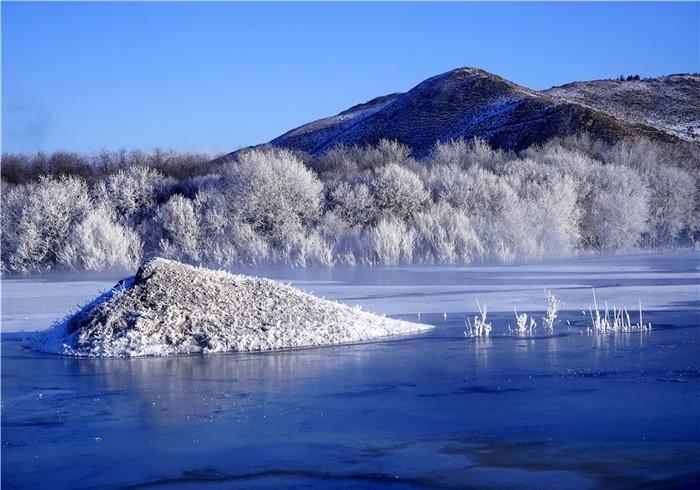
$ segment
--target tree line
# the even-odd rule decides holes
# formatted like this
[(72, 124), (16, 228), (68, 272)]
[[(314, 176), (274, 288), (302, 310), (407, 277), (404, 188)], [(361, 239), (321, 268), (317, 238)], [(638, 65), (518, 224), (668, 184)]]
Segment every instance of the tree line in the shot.
[(368, 146), (336, 146), (319, 157), (268, 146), (239, 151), (230, 159), (211, 160), (205, 156), (168, 152), (104, 152), (90, 156), (71, 153), (2, 156), (2, 226), (1, 261), (3, 273), (31, 273), (58, 270), (93, 271), (132, 269), (146, 257), (159, 256), (216, 267), (269, 264), (335, 266), (414, 264), (465, 264), (484, 261), (534, 260), (588, 253), (616, 253), (644, 247), (654, 248), (693, 244), (700, 235), (700, 209), (698, 204), (700, 157), (646, 140), (623, 141), (612, 145), (583, 136), (553, 140), (518, 153), (494, 149), (482, 140), (437, 142), (429, 156), (415, 160), (406, 146), (386, 139)]

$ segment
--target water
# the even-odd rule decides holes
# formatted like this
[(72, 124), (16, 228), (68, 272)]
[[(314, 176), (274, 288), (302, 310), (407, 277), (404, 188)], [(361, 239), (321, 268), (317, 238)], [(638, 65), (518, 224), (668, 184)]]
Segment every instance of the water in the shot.
[[(700, 486), (700, 277), (698, 254), (677, 254), (581, 259), (540, 265), (461, 268), (396, 268), (376, 270), (269, 270), (256, 273), (292, 281), (299, 287), (372, 310), (399, 316), (436, 325), (429, 333), (373, 343), (282, 352), (120, 360), (78, 360), (39, 354), (22, 348), (22, 334), (4, 333), (2, 345), (2, 483), (5, 488), (397, 488), (634, 488), (655, 487), (691, 488)], [(114, 278), (50, 278), (3, 281), (3, 332), (44, 328), (48, 314), (61, 313), (112, 283)], [(597, 336), (580, 333), (587, 323), (580, 310), (590, 304), (590, 286), (595, 286), (599, 299), (634, 308), (640, 297), (653, 332)], [(566, 302), (555, 334), (528, 338), (503, 335), (514, 322), (512, 308), (543, 316), (545, 286)], [(495, 331), (490, 338), (467, 339), (463, 335), (465, 314), (474, 315), (476, 298), (488, 305)]]

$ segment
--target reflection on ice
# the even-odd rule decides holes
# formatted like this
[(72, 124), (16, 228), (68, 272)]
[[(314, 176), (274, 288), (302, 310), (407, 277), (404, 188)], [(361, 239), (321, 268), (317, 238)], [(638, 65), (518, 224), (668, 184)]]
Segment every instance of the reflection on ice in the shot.
[[(322, 374), (328, 376), (335, 372), (352, 371), (361, 366), (369, 354), (366, 349), (358, 349), (351, 346), (331, 347), (332, 354), (321, 349), (305, 349), (267, 353), (244, 354), (240, 353), (127, 359), (63, 359), (66, 376), (82, 379), (82, 383), (96, 392), (118, 392), (132, 400), (141, 398), (140, 408), (142, 421), (150, 424), (171, 423), (168, 419), (179, 414), (198, 416), (212, 412), (223, 413), (249, 405), (277, 395), (281, 392), (298, 389)], [(165, 417), (153, 416), (161, 411), (164, 406), (171, 412)], [(255, 391), (255, 401), (251, 400), (251, 393)]]
[(492, 339), (487, 336), (481, 336), (479, 337), (475, 337), (472, 341), (466, 342), (466, 346), (467, 358), (473, 358), (477, 374), (479, 372), (485, 373), (489, 371), (491, 367), (489, 361), (491, 351), (494, 347)]

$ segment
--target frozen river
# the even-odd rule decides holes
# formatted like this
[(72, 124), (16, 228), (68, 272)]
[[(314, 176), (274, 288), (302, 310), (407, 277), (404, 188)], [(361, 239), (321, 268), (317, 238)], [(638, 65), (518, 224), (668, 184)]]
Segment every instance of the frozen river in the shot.
[[(118, 277), (46, 277), (2, 280), (2, 488), (226, 488), (643, 488), (700, 486), (700, 254), (683, 253), (578, 259), (546, 264), (463, 267), (422, 267), (348, 270), (259, 270), (254, 273), (288, 281), (307, 291), (390, 315), (433, 324), (437, 328), (424, 334), (365, 344), (267, 353), (110, 360), (71, 359), (34, 353), (22, 347), (22, 332), (46, 328), (52, 320), (112, 285)], [(648, 333), (586, 335), (583, 311), (591, 302), (591, 287), (595, 287), (599, 301), (635, 309), (639, 299), (655, 329)], [(505, 335), (514, 321), (513, 306), (541, 318), (545, 304), (543, 288), (551, 289), (565, 304), (555, 334), (523, 337)], [(491, 338), (464, 338), (464, 316), (475, 314), (475, 299), (488, 305), (494, 328)]]

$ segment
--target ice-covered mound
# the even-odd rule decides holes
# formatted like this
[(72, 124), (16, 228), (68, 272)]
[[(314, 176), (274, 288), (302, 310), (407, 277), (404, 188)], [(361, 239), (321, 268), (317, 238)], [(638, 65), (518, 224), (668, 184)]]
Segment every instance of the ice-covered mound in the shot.
[(349, 343), (425, 330), (432, 327), (376, 315), (307, 294), (275, 281), (190, 266), (173, 261), (157, 258), (144, 263), (133, 277), (128, 278), (38, 336), (32, 344), (37, 350), (68, 355), (92, 357), (123, 357), (235, 351), (253, 351)]

